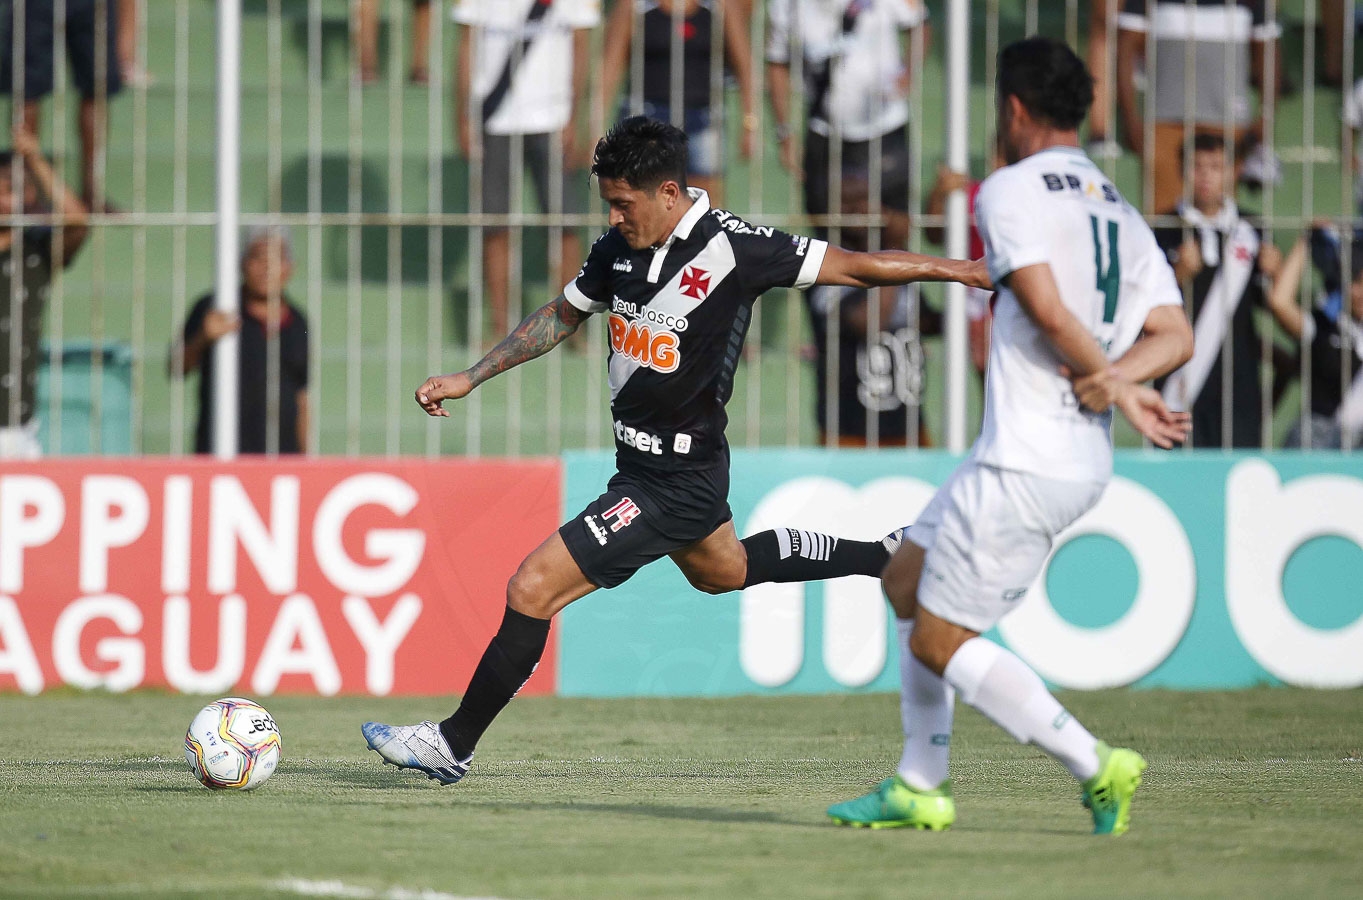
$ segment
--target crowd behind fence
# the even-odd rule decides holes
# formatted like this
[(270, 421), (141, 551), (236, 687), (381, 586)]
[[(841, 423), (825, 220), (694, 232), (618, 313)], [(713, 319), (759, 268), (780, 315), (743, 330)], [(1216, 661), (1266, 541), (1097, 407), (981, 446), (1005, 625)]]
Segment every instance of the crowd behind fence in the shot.
[[(594, 140), (621, 116), (641, 113), (673, 122), (690, 136), (692, 183), (744, 219), (858, 248), (942, 252), (948, 197), (973, 190), (994, 166), (993, 62), (1000, 45), (1033, 32), (1063, 38), (1086, 53), (1098, 85), (1085, 145), (1096, 166), (1148, 216), (1179, 275), (1200, 350), (1162, 389), (1173, 404), (1194, 410), (1193, 447), (1351, 449), (1363, 435), (1363, 241), (1356, 237), (1356, 128), (1363, 126), (1363, 80), (1355, 90), (1354, 1), (990, 0), (969, 4), (968, 172), (945, 168), (947, 0), (565, 0), (252, 0), (241, 5), (241, 301), (237, 315), (213, 310), (216, 134), (215, 3), (210, 0), (6, 0), (0, 4), (0, 90), (9, 95), (13, 158), (1, 165), (0, 457), (70, 452), (182, 454), (211, 446), (212, 359), (221, 337), (237, 335), (242, 453), (531, 454), (610, 446), (605, 323), (594, 316), (580, 341), (492, 381), (458, 404), (450, 422), (428, 421), (408, 398), (425, 375), (464, 367), (572, 277), (606, 218), (586, 173)], [(733, 445), (941, 446), (946, 412), (943, 291), (929, 287), (869, 292), (827, 288), (772, 293), (757, 304), (730, 411)], [(989, 295), (967, 296), (969, 357), (977, 374), (987, 356)], [(958, 401), (978, 423), (979, 377)]]

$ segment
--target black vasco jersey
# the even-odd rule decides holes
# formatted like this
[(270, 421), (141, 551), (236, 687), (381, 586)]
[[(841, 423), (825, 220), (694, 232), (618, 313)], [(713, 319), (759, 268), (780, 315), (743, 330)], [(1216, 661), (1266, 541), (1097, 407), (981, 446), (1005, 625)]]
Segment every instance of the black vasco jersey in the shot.
[(614, 228), (598, 238), (578, 276), (563, 289), (566, 299), (584, 312), (608, 314), (610, 384), (618, 467), (679, 470), (706, 468), (727, 457), (725, 406), (732, 392), (733, 377), (757, 297), (772, 287), (807, 288), (817, 278), (827, 247), (826, 242), (749, 224), (730, 212), (711, 208), (705, 191), (690, 188), (693, 204), (661, 247), (634, 251)]

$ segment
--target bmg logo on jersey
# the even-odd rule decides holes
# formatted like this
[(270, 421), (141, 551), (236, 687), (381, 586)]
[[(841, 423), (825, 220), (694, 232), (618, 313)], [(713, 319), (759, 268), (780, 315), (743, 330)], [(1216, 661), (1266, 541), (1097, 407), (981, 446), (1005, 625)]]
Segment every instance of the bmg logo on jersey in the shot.
[(671, 373), (678, 368), (680, 360), (679, 346), (680, 340), (676, 334), (660, 326), (653, 326), (635, 319), (631, 320), (613, 311), (607, 320), (612, 350), (616, 353), (637, 361), (644, 367), (663, 373)]

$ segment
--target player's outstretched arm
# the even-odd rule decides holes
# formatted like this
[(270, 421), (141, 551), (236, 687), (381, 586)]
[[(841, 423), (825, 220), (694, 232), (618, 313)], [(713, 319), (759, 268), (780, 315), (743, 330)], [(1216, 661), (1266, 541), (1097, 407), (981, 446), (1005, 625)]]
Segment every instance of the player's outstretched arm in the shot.
[(989, 289), (993, 287), (983, 260), (963, 260), (942, 258), (897, 250), (888, 250), (872, 252), (857, 252), (829, 246), (824, 257), (816, 283), (866, 288), (904, 284), (923, 281), (956, 281), (972, 287)]
[(531, 313), (506, 337), (473, 366), (461, 372), (430, 377), (416, 390), (416, 401), (429, 415), (446, 417), (450, 414), (442, 406), (443, 401), (461, 399), (483, 382), (498, 374), (548, 352), (577, 330), (589, 314), (572, 305), (562, 294), (554, 300)]

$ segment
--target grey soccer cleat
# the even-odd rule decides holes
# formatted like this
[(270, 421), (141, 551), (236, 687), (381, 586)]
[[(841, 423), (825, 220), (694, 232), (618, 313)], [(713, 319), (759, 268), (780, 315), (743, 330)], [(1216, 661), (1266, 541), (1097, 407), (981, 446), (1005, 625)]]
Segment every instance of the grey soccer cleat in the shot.
[(460, 760), (455, 757), (437, 725), (428, 720), (415, 725), (392, 726), (375, 722), (367, 722), (362, 727), (362, 732), (369, 747), (380, 755), (385, 763), (401, 768), (414, 769), (443, 784), (454, 784), (461, 780), (468, 772), (473, 756)]

